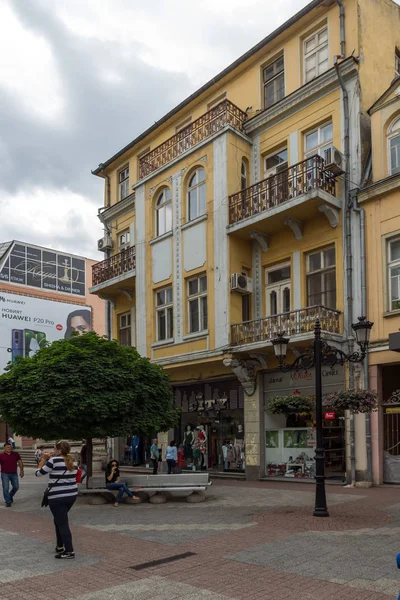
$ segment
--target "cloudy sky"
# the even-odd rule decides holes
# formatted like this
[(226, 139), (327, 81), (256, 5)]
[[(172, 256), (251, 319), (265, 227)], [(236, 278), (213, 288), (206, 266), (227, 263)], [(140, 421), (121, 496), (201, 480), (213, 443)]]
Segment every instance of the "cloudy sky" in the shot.
[(200, 0), (196, 2), (185, 0), (9, 0), (0, 0), (0, 242), (17, 239), (97, 258), (96, 241), (102, 233), (96, 214), (103, 201), (103, 181), (91, 175), (91, 170), (108, 158), (201, 85), (307, 4), (307, 0)]

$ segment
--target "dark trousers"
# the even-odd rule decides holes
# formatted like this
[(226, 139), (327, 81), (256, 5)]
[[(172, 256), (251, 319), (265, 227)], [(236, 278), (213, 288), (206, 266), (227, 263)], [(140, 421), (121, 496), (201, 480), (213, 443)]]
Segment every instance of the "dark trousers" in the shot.
[(172, 473), (172, 469), (175, 467), (176, 463), (177, 462), (173, 459), (167, 459), (168, 470), (168, 474), (170, 474)]
[(72, 535), (69, 527), (68, 512), (72, 507), (76, 499), (76, 495), (72, 497), (60, 498), (49, 500), (49, 507), (53, 515), (57, 541), (57, 546), (59, 547), (64, 546), (66, 552), (73, 552)]
[(158, 472), (158, 459), (150, 459), (152, 460), (153, 468), (153, 474), (157, 474)]

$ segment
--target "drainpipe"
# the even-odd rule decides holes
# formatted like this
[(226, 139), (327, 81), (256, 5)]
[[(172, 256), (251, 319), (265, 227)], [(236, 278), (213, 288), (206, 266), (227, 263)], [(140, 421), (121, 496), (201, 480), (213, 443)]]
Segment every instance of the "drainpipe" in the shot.
[[(364, 317), (367, 313), (367, 297), (366, 274), (366, 252), (365, 229), (365, 210), (359, 207), (357, 200), (359, 189), (354, 189), (351, 193), (354, 200), (354, 211), (360, 214), (360, 248), (361, 270), (361, 313)], [(367, 464), (367, 482), (372, 483), (373, 478), (372, 467), (372, 447), (371, 424), (371, 418), (369, 412), (366, 415), (366, 442)], [(365, 173), (361, 183), (361, 189), (365, 186), (372, 168), (372, 156), (370, 151), (366, 164)], [(369, 388), (369, 356), (368, 352), (363, 362), (364, 376), (364, 387)]]
[[(112, 338), (112, 312), (111, 303), (106, 299), (106, 335), (109, 340), (113, 339)], [(106, 201), (106, 206), (107, 208), (111, 206), (111, 196), (110, 177), (105, 173), (104, 168), (102, 168), (101, 172), (106, 180), (106, 193), (105, 197)], [(104, 209), (98, 209), (98, 217), (104, 227), (105, 232), (110, 235), (110, 230), (107, 224), (103, 219), (102, 210)], [(111, 255), (111, 253), (108, 249), (106, 252), (106, 256), (108, 259)], [(102, 164), (98, 167), (103, 167)]]
[[(352, 217), (352, 200), (349, 196), (350, 164), (350, 122), (349, 99), (345, 83), (341, 74), (338, 59), (345, 59), (345, 30), (344, 26), (345, 20), (344, 6), (340, 0), (337, 0), (340, 10), (340, 21), (341, 55), (334, 56), (334, 64), (339, 82), (342, 90), (343, 100), (344, 126), (344, 147), (345, 169), (344, 184), (345, 212), (344, 226), (345, 248), (346, 279), (347, 283), (347, 322), (346, 326), (348, 339), (348, 349), (350, 354), (353, 352), (354, 342), (352, 334), (353, 312), (353, 299), (352, 292), (353, 288), (352, 243), (352, 235), (351, 231)], [(355, 425), (354, 414), (351, 410), (350, 415), (350, 453), (351, 475), (351, 485), (355, 487), (356, 477), (355, 440)], [(349, 384), (350, 388), (354, 388), (354, 373), (352, 367), (349, 370)]]

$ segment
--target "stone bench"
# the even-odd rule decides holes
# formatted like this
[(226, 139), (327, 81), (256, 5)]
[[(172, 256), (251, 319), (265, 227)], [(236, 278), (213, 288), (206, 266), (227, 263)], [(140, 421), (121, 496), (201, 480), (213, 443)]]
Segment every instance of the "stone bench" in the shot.
[[(148, 501), (154, 504), (159, 504), (167, 502), (173, 495), (185, 495), (187, 502), (191, 503), (202, 502), (206, 499), (205, 492), (211, 484), (208, 473), (195, 473), (191, 474), (173, 474), (169, 475), (165, 474), (149, 475), (144, 474), (130, 475), (122, 475), (121, 478), (140, 500), (135, 500), (124, 496), (122, 501), (126, 503), (138, 503)], [(107, 490), (105, 482), (105, 476), (92, 476), (89, 481), (89, 488), (84, 488), (80, 486), (79, 494), (83, 496), (88, 496), (89, 503), (94, 504), (101, 504), (109, 502), (114, 502), (117, 494), (117, 490)]]

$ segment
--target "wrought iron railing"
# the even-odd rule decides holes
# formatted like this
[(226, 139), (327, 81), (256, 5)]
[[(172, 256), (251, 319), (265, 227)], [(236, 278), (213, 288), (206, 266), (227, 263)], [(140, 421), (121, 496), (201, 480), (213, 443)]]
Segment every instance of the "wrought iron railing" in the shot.
[(183, 153), (207, 138), (221, 130), (227, 125), (230, 125), (241, 132), (243, 124), (247, 117), (246, 113), (228, 100), (224, 100), (160, 145), (144, 156), (139, 159), (139, 179), (143, 178), (165, 165)]
[(319, 155), (315, 155), (257, 183), (229, 197), (229, 221), (231, 225), (239, 222), (251, 216), (267, 211), (280, 205), (287, 201), (301, 196), (314, 189), (321, 189), (335, 196), (336, 184), (334, 175), (324, 167), (324, 161)]
[(264, 341), (268, 341), (275, 337), (279, 333), (284, 332), (289, 337), (306, 333), (313, 332), (316, 319), (320, 320), (322, 330), (331, 333), (340, 333), (340, 312), (323, 306), (313, 306), (297, 310), (255, 320), (238, 323), (231, 326), (231, 346), (239, 346)]
[(110, 280), (121, 275), (129, 272), (135, 269), (136, 263), (135, 248), (134, 246), (123, 250), (121, 252), (93, 265), (92, 270), (92, 285), (95, 286)]

